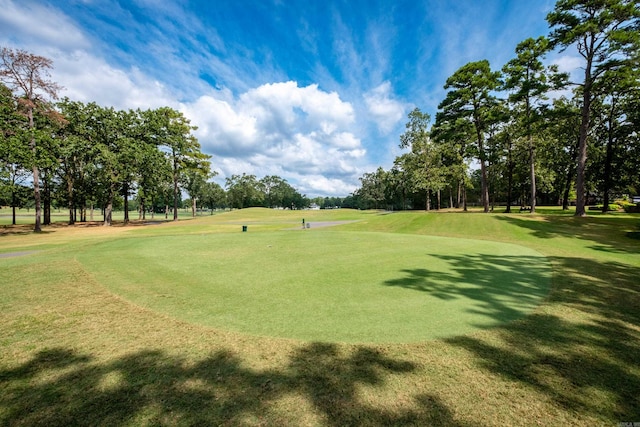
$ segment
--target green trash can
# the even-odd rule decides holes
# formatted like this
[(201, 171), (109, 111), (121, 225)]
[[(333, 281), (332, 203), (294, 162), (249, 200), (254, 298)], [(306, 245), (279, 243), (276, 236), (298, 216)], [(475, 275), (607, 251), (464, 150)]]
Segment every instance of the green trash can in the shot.
[(242, 227), (242, 232), (247, 232), (247, 230), (248, 226), (244, 225)]

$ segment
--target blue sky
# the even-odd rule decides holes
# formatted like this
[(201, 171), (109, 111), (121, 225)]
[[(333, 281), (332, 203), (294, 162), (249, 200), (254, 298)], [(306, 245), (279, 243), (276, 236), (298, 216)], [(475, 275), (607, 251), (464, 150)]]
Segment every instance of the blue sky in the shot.
[[(212, 155), (212, 166), (220, 183), (231, 174), (280, 175), (307, 196), (346, 196), (359, 186), (358, 177), (381, 166), (388, 169), (400, 151), (398, 145), (408, 112), (417, 107), (435, 117), (438, 103), (445, 97), (444, 80), (465, 63), (487, 58), (496, 70), (514, 56), (515, 45), (524, 39), (548, 34), (545, 16), (554, 7), (554, 0), (433, 0), (429, 1), (321, 0), (207, 0), (188, 1), (140, 0), (123, 1), (101, 0), (29, 1), (0, 0), (0, 45), (27, 50), (54, 60), (53, 79), (65, 87), (60, 96), (122, 109), (170, 106), (183, 112), (199, 129), (195, 132), (205, 153)], [(549, 56), (565, 70), (574, 68), (577, 60), (566, 53)]]

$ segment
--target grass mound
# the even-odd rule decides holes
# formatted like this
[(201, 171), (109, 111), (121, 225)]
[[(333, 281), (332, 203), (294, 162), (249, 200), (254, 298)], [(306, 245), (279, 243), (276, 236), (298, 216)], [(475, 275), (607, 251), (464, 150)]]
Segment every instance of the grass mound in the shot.
[(546, 259), (535, 251), (518, 245), (463, 239), (381, 233), (341, 232), (279, 231), (281, 232), (185, 235), (121, 239), (98, 244), (84, 251), (78, 258), (95, 277), (112, 291), (138, 304), (188, 322), (257, 335), (293, 338), (311, 341), (346, 342), (410, 342), (462, 334), (517, 319), (532, 310), (549, 291), (551, 270)]

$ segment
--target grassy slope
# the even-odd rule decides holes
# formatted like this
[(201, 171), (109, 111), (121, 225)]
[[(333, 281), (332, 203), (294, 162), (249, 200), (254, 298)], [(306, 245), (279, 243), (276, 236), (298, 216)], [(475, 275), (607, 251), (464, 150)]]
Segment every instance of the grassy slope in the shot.
[[(188, 324), (128, 303), (103, 288), (72, 258), (88, 244), (133, 233), (159, 235), (225, 230), (237, 232), (241, 223), (254, 219), (249, 230), (277, 227), (276, 223), (299, 223), (297, 216), (252, 210), (156, 227), (59, 229), (37, 236), (4, 230), (0, 238), (0, 251), (43, 249), (39, 254), (0, 260), (0, 425), (139, 424), (325, 425), (611, 425), (623, 421), (640, 421), (640, 270), (639, 241), (625, 237), (627, 232), (637, 231), (639, 218), (625, 215), (579, 218), (556, 216), (400, 213), (382, 216), (344, 211), (326, 213), (331, 219), (363, 219), (338, 229), (460, 236), (522, 244), (545, 254), (553, 263), (553, 290), (546, 303), (526, 319), (474, 334), (414, 344), (374, 345), (349, 345), (254, 337)], [(307, 221), (326, 219), (314, 211)], [(258, 225), (268, 218), (272, 224)]]

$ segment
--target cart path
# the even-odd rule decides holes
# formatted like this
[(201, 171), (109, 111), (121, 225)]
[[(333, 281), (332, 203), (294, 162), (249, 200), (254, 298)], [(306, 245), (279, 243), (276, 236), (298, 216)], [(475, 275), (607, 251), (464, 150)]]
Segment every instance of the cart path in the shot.
[(308, 228), (315, 228), (328, 227), (358, 222), (362, 220), (343, 220), (341, 221), (307, 221), (304, 225), (304, 227), (289, 228), (286, 230), (296, 230), (306, 228), (308, 225)]
[(39, 252), (40, 251), (19, 251), (21, 252), (16, 252), (0, 253), (0, 258), (6, 258), (22, 256), (31, 254)]

